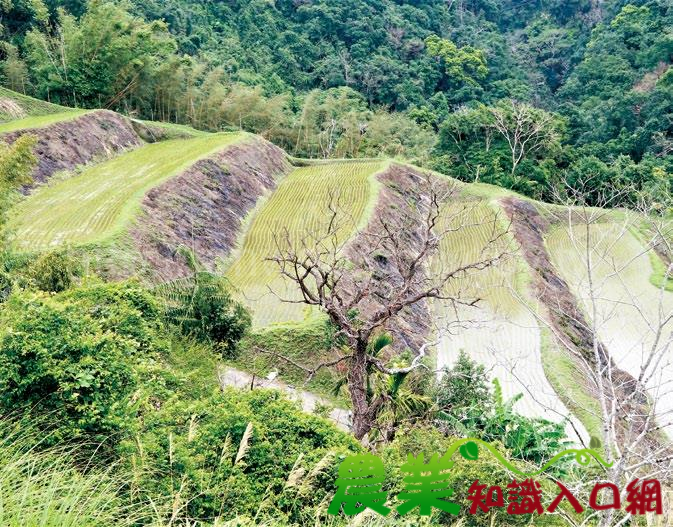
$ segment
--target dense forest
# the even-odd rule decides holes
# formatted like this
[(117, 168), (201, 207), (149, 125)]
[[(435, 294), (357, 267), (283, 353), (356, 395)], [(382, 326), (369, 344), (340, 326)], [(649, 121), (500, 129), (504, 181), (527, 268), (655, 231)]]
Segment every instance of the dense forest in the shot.
[(389, 0), (332, 2), (323, 0), (199, 2), (184, 0), (110, 3), (101, 1), (8, 0), (2, 3), (2, 82), (8, 88), (69, 106), (113, 108), (140, 117), (188, 124), (207, 130), (241, 128), (261, 134), (299, 157), (369, 157), (382, 155), (403, 158), (465, 180), (493, 183), (548, 201), (580, 183), (592, 196), (602, 195), (601, 188), (609, 181), (620, 205), (644, 199), (661, 208), (671, 189), (673, 134), (673, 74), (669, 68), (673, 55), (673, 8), (667, 0), (632, 1), (614, 0), (540, 1), (466, 0), (407, 2)]

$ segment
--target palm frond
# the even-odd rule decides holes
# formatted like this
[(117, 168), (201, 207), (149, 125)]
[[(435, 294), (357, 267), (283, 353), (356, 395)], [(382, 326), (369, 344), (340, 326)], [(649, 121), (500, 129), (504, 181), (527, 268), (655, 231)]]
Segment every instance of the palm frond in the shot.
[(374, 338), (370, 345), (370, 354), (375, 357), (387, 346), (391, 344), (393, 340), (392, 336), (388, 333), (381, 333)]

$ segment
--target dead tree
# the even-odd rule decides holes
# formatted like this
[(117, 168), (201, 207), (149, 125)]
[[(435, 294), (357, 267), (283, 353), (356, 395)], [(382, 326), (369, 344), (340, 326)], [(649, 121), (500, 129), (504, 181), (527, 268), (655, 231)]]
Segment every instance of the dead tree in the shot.
[[(576, 279), (577, 311), (567, 313), (562, 304), (547, 306), (553, 315), (570, 317), (570, 322), (586, 336), (586, 345), (579, 346), (549, 324), (558, 341), (581, 367), (587, 377), (588, 385), (597, 402), (596, 416), (600, 421), (604, 458), (613, 465), (597, 477), (593, 476), (579, 484), (587, 491), (596, 483), (610, 482), (622, 489), (621, 501), (625, 500), (627, 484), (636, 479), (644, 480), (656, 478), (669, 488), (673, 485), (673, 446), (667, 434), (673, 434), (673, 297), (665, 291), (673, 275), (673, 265), (671, 261), (673, 232), (672, 225), (645, 204), (637, 211), (621, 211), (619, 215), (606, 209), (623, 197), (612, 188), (598, 194), (598, 207), (587, 206), (585, 197), (591, 185), (589, 180), (585, 189), (581, 183), (568, 190), (569, 202), (561, 211), (550, 207), (549, 213), (567, 233), (569, 246), (580, 269)], [(643, 296), (642, 286), (632, 284), (633, 266), (641, 258), (647, 263), (654, 250), (662, 259), (664, 268), (654, 295)], [(642, 328), (642, 335), (633, 338), (627, 353), (616, 353), (606, 343), (616, 322), (620, 325), (630, 323)], [(630, 514), (611, 509), (590, 514), (581, 525), (595, 524), (603, 527), (614, 527), (629, 524), (632, 518)], [(615, 248), (630, 244), (635, 232), (648, 234), (635, 254), (620, 258), (615, 256)], [(568, 520), (571, 525), (581, 524)]]
[[(415, 356), (408, 366), (400, 368), (389, 367), (384, 359), (371, 353), (371, 340), (386, 328), (395, 331), (400, 315), (424, 301), (449, 302), (455, 309), (460, 305), (475, 306), (479, 299), (463, 297), (455, 285), (468, 274), (493, 266), (507, 254), (506, 249), (494, 250), (505, 237), (508, 226), (503, 226), (498, 217), (490, 218), (491, 234), (479, 259), (439, 274), (430, 272), (431, 260), (436, 257), (442, 237), (463, 228), (454, 220), (464, 217), (464, 209), (448, 213), (443, 213), (443, 205), (456, 196), (456, 188), (395, 165), (408, 189), (398, 193), (397, 207), (389, 208), (379, 207), (369, 225), (349, 241), (344, 239), (344, 232), (352, 232), (347, 215), (334, 199), (331, 203), (322, 233), (310, 233), (294, 242), (288, 232), (276, 236), (277, 253), (270, 260), (276, 263), (281, 274), (299, 290), (298, 299), (283, 298), (284, 301), (315, 306), (325, 313), (337, 331), (336, 336), (346, 344), (347, 353), (311, 370), (311, 375), (323, 367), (345, 362), (347, 386), (352, 404), (352, 429), (356, 438), (363, 439), (373, 427), (385, 402), (384, 395), (370, 396), (367, 389), (368, 372), (374, 370), (384, 375), (397, 375), (411, 372), (422, 365), (427, 345), (425, 341), (414, 349)], [(384, 187), (378, 203), (395, 201), (391, 187)]]
[(511, 155), (511, 175), (513, 176), (521, 162), (530, 154), (542, 154), (559, 140), (559, 134), (556, 128), (553, 115), (531, 106), (511, 100), (508, 104), (499, 105), (488, 109), (493, 121), (492, 127), (507, 141)]

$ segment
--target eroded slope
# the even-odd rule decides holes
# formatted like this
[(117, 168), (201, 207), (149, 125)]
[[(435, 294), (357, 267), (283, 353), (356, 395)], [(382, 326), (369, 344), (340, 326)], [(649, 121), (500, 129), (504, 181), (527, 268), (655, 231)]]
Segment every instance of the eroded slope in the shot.
[(36, 183), (43, 183), (58, 171), (69, 171), (93, 161), (108, 159), (121, 152), (140, 146), (142, 141), (127, 119), (114, 112), (105, 110), (89, 111), (74, 110), (12, 121), (0, 125), (0, 139), (11, 143), (21, 136), (28, 133), (37, 137), (37, 144), (34, 150), (39, 162), (33, 172), (33, 177)]
[(260, 198), (266, 195), (276, 187), (277, 181), (292, 169), (283, 150), (259, 138), (248, 138), (197, 162), (177, 176), (150, 190), (142, 199), (142, 212), (131, 231), (134, 245), (155, 273), (155, 281), (164, 281), (187, 275), (190, 271), (184, 258), (178, 254), (178, 247), (183, 246), (194, 252), (200, 263), (213, 270), (229, 256), (242, 230), (244, 220)]

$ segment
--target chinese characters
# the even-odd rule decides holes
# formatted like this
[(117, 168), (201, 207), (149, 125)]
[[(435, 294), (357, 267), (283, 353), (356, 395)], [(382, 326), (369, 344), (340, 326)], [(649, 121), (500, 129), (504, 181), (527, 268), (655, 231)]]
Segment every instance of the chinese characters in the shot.
[[(423, 516), (431, 515), (434, 508), (456, 516), (461, 512), (461, 505), (450, 500), (455, 491), (450, 487), (451, 480), (450, 472), (455, 463), (450, 459), (451, 451), (443, 456), (433, 455), (426, 463), (423, 453), (416, 457), (409, 454), (406, 462), (400, 468), (405, 477), (401, 480), (405, 490), (397, 495), (398, 504), (395, 509), (399, 515), (406, 515), (414, 511)], [(538, 515), (554, 512), (564, 502), (577, 513), (585, 512), (585, 507), (569, 488), (559, 481), (555, 481), (557, 488), (556, 496), (547, 504), (544, 499), (541, 484), (531, 476), (520, 480), (514, 479), (504, 488), (475, 481), (469, 486), (467, 499), (470, 503), (466, 510), (470, 515), (488, 513), (494, 509), (504, 509), (508, 515)], [(337, 515), (340, 511), (349, 516), (357, 514), (368, 508), (383, 516), (389, 515), (393, 507), (388, 501), (388, 492), (384, 491), (385, 479), (385, 469), (381, 460), (373, 454), (362, 454), (345, 458), (339, 468), (336, 484), (338, 489), (328, 509), (328, 514)], [(652, 479), (640, 480), (636, 479), (628, 484), (622, 504), (622, 494), (615, 484), (608, 482), (599, 482), (593, 487), (588, 500), (588, 508), (598, 511), (613, 509), (623, 510), (632, 515), (663, 514), (662, 491), (660, 481)], [(465, 459), (476, 459), (476, 453), (470, 453)]]

